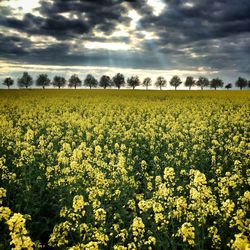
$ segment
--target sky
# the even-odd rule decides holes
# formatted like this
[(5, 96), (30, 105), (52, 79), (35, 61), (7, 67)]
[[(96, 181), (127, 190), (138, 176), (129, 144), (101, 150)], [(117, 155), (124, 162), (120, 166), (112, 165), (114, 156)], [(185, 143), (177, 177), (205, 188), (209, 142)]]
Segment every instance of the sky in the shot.
[(179, 75), (183, 81), (189, 75), (196, 77), (205, 76), (209, 78), (220, 77), (226, 83), (230, 82), (234, 83), (239, 76), (250, 79), (250, 0), (113, 0), (0, 0), (0, 81), (9, 75), (15, 79), (21, 76), (22, 72), (27, 71), (35, 78), (39, 73), (48, 73), (50, 77), (57, 75), (68, 77), (74, 73), (83, 78), (89, 73), (99, 77), (103, 74), (113, 75), (119, 72), (126, 76), (137, 75), (141, 78), (149, 76), (154, 80), (158, 76), (163, 76), (169, 81), (173, 75)]

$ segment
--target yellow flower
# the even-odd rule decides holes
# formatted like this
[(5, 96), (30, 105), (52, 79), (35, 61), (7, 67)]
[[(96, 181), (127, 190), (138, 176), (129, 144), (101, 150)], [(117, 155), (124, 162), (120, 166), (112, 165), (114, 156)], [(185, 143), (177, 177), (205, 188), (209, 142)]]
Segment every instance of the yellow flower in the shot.
[(181, 228), (179, 229), (178, 234), (179, 235), (182, 237), (184, 242), (188, 242), (189, 245), (194, 246), (195, 244), (195, 230), (191, 223), (185, 222), (186, 223), (182, 224)]
[(235, 240), (233, 241), (232, 242), (231, 248), (237, 250), (249, 250), (250, 248), (250, 243), (247, 236), (246, 236), (242, 234), (236, 234), (235, 236)]

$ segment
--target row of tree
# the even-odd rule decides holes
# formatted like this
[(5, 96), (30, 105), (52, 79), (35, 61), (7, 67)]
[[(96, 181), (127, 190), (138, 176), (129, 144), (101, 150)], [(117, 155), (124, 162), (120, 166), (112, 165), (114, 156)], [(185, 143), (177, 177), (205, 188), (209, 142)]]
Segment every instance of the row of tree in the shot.
[[(62, 76), (55, 76), (51, 82), (47, 74), (40, 74), (35, 81), (36, 86), (44, 88), (52, 85), (60, 89), (68, 84), (68, 87), (75, 88), (79, 87), (83, 85), (89, 87), (90, 89), (99, 86), (105, 89), (109, 87), (115, 86), (119, 89), (127, 83), (130, 88), (131, 86), (134, 90), (138, 86), (142, 85), (147, 88), (152, 85), (152, 79), (148, 77), (141, 82), (138, 76), (133, 76), (129, 77), (126, 82), (124, 75), (120, 73), (118, 73), (112, 78), (106, 75), (101, 76), (99, 82), (93, 75), (89, 74), (86, 77), (82, 82), (80, 78), (75, 74), (70, 77), (68, 81)], [(195, 80), (192, 76), (188, 76), (183, 84), (190, 89), (194, 86), (199, 86), (202, 90), (206, 87), (214, 88), (215, 90), (224, 86), (224, 82), (219, 78), (215, 78), (210, 81), (205, 77), (200, 76), (198, 80)], [(21, 78), (20, 77), (17, 81), (18, 86), (27, 88), (33, 85), (34, 81), (32, 77), (26, 72), (24, 72)], [(246, 87), (250, 87), (250, 81), (247, 81), (245, 78), (239, 77), (237, 81), (235, 82), (235, 86), (241, 89)], [(170, 86), (174, 87), (175, 91), (182, 83), (180, 76), (174, 75), (169, 82)], [(160, 75), (155, 82), (155, 86), (161, 89), (167, 85), (167, 82), (165, 78)], [(14, 84), (14, 80), (10, 77), (4, 79), (3, 84), (9, 88)], [(232, 84), (230, 82), (224, 87), (228, 89), (232, 88)]]

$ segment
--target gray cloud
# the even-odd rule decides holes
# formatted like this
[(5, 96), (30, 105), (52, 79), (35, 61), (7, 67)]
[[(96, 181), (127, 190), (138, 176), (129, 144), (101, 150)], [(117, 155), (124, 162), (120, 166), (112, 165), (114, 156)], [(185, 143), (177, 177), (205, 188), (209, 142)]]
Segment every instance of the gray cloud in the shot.
[[(249, 76), (250, 72), (249, 62), (250, 54), (250, 0), (192, 0), (188, 1), (180, 0), (165, 0), (166, 7), (158, 16), (154, 15), (152, 7), (147, 5), (146, 1), (100, 0), (93, 1), (87, 0), (79, 0), (67, 1), (61, 0), (47, 1), (43, 0), (39, 9), (40, 16), (26, 12), (21, 19), (13, 16), (11, 8), (3, 7), (0, 11), (0, 26), (16, 31), (15, 35), (8, 33), (0, 33), (0, 59), (9, 60), (33, 64), (66, 65), (114, 66), (135, 68), (174, 69), (186, 69), (200, 67), (206, 67), (223, 72), (231, 70), (237, 74), (243, 73)], [(72, 44), (72, 41), (80, 41), (85, 42), (92, 42), (107, 43), (124, 42), (132, 46), (136, 46), (135, 51), (114, 51), (106, 49), (96, 49), (92, 50)], [(127, 36), (114, 37), (110, 36), (119, 24), (128, 27), (131, 20), (127, 12), (132, 9), (136, 10), (142, 16), (137, 25), (137, 30)], [(51, 42), (40, 49), (30, 36), (54, 38), (56, 42)], [(159, 39), (147, 38), (143, 31), (152, 32)], [(102, 36), (96, 36), (94, 32), (102, 32)], [(24, 38), (23, 33), (27, 34)]]

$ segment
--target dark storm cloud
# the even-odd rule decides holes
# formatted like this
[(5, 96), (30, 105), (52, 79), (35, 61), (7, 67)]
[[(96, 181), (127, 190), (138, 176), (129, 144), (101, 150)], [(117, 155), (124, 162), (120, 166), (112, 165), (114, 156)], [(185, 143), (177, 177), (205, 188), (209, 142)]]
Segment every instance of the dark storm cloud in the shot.
[[(186, 1), (178, 0), (165, 0), (166, 6), (164, 11), (160, 16), (148, 15), (143, 17), (140, 24), (142, 29), (154, 31), (158, 34), (159, 40), (154, 41), (154, 45), (159, 49), (160, 53), (165, 54), (168, 59), (176, 62), (180, 65), (191, 65), (195, 66), (201, 65), (205, 65), (215, 69), (220, 69), (233, 68), (243, 72), (250, 74), (249, 67), (249, 63), (250, 53), (248, 44), (250, 39), (250, 1), (246, 0), (219, 0), (215, 1), (195, 0)], [(149, 45), (145, 43), (145, 49), (150, 49)], [(215, 47), (210, 46), (216, 41)], [(188, 49), (189, 54), (184, 51)], [(195, 53), (193, 57), (190, 53)]]
[[(6, 8), (0, 10), (0, 27), (10, 28), (27, 34), (27, 38), (22, 38), (22, 34), (16, 35), (0, 34), (0, 58), (16, 60), (27, 63), (48, 64), (118, 66), (144, 68), (172, 68), (181, 69), (207, 66), (215, 70), (232, 70), (250, 75), (249, 59), (250, 55), (250, 0), (165, 0), (166, 7), (158, 16), (154, 14), (153, 8), (146, 4), (146, 0), (125, 1), (121, 0), (74, 0), (70, 1), (60, 0), (42, 1), (39, 10), (40, 15), (26, 14), (21, 18), (15, 18), (10, 9)], [(89, 50), (85, 48), (74, 50), (72, 42), (75, 38), (88, 42), (124, 42), (128, 44), (137, 44), (139, 51), (125, 51)], [(129, 9), (135, 9), (141, 16), (135, 32), (129, 36), (109, 38), (119, 23), (128, 27), (131, 19), (128, 15)], [(29, 40), (29, 35), (54, 37), (58, 41), (54, 44), (49, 44), (39, 49), (35, 43)], [(141, 31), (153, 32), (159, 39), (148, 39)], [(96, 37), (94, 32), (102, 32), (103, 36)]]
[[(92, 1), (77, 1), (75, 0), (71, 1), (58, 0), (51, 2), (45, 1), (41, 1), (41, 6), (38, 10), (42, 16), (42, 17), (30, 14), (25, 14), (22, 20), (12, 17), (6, 17), (3, 15), (0, 16), (0, 26), (11, 28), (26, 32), (31, 35), (46, 35), (53, 36), (60, 40), (68, 39), (89, 33), (96, 29), (105, 33), (106, 34), (111, 34), (118, 23), (128, 23), (132, 19), (127, 16), (128, 10), (124, 4), (131, 4), (135, 6), (136, 1), (112, 1), (108, 0)], [(62, 15), (66, 13), (70, 14), (68, 19)], [(73, 18), (73, 16), (77, 16), (77, 18)]]

